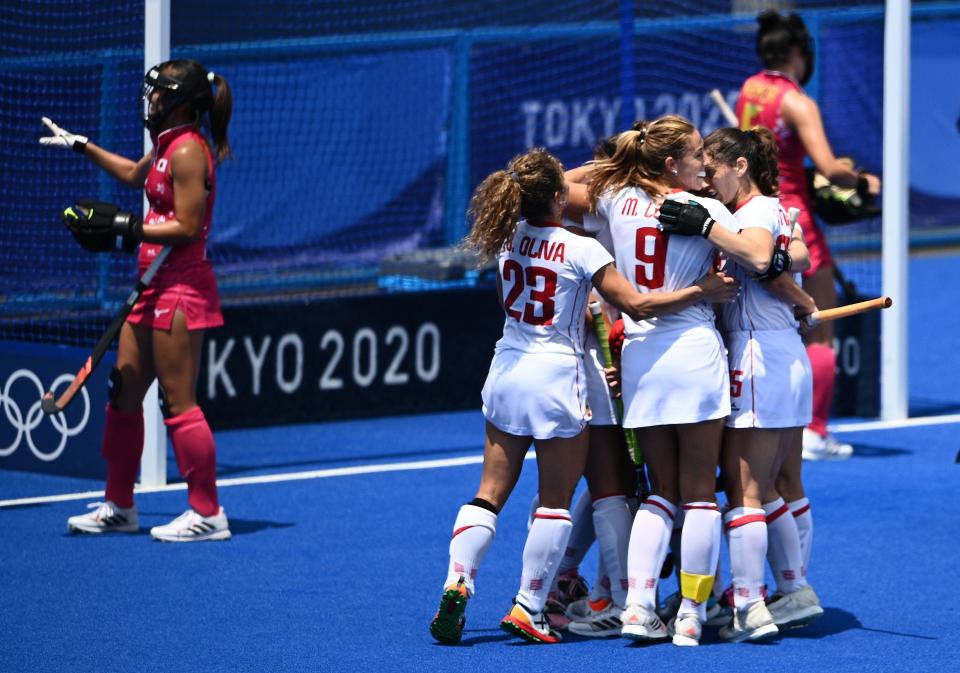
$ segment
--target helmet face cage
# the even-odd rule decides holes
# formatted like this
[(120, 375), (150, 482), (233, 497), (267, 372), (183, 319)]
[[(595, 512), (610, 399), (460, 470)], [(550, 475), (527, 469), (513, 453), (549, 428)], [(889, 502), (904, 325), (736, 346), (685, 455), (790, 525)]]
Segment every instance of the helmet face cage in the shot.
[[(150, 69), (145, 76), (141, 91), (141, 95), (143, 107), (143, 119), (145, 127), (150, 130), (156, 130), (170, 112), (183, 102), (182, 84), (179, 80), (160, 73), (163, 63)], [(159, 91), (160, 95), (156, 105), (150, 100), (155, 91)]]

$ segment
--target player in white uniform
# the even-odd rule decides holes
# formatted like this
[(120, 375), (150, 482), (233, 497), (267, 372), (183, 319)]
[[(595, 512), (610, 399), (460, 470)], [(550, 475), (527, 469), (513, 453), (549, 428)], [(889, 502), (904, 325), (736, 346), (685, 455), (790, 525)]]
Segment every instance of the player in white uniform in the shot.
[[(729, 421), (724, 461), (726, 475), (741, 475), (728, 484), (728, 498), (733, 508), (727, 516), (732, 562), (742, 566), (734, 569), (734, 622), (720, 634), (730, 640), (752, 639), (770, 631), (769, 621), (782, 628), (807, 624), (823, 614), (819, 600), (806, 578), (807, 562), (799, 529), (809, 508), (800, 484), (800, 496), (790, 497), (794, 467), (798, 483), (803, 428), (809, 424), (812, 411), (812, 370), (797, 329), (794, 311), (808, 315), (817, 309), (813, 300), (785, 270), (800, 272), (809, 266), (809, 254), (800, 234), (792, 230), (774, 196), (778, 192), (776, 141), (771, 131), (761, 127), (746, 132), (731, 128), (718, 130), (706, 140), (707, 169), (711, 184), (722, 199), (736, 209), (735, 216), (742, 227), (760, 227), (772, 232), (778, 247), (766, 277), (752, 280), (745, 277), (743, 299), (724, 308), (722, 319), (730, 350), (732, 393), (740, 393)], [(764, 580), (764, 553), (770, 561), (777, 583), (777, 595), (764, 608), (760, 593)], [(787, 473), (787, 504), (776, 489), (773, 477), (779, 473)], [(731, 274), (738, 276), (744, 273), (734, 265)]]
[(501, 623), (502, 628), (533, 642), (557, 643), (560, 636), (551, 630), (542, 610), (570, 532), (569, 504), (575, 485), (583, 473), (587, 447), (586, 426), (591, 414), (584, 398), (582, 350), (583, 318), (591, 282), (608, 301), (637, 320), (660, 311), (679, 310), (706, 297), (718, 298), (727, 295), (729, 284), (715, 276), (669, 296), (649, 297), (637, 293), (613, 266), (611, 257), (597, 241), (567, 231), (558, 224), (567, 198), (561, 163), (545, 151), (537, 148), (513, 159), (506, 170), (492, 173), (475, 190), (469, 213), (474, 222), (466, 243), (487, 259), (499, 254), (499, 292), (506, 316), (503, 337), (498, 341), (482, 395), (486, 435), (481, 483), (474, 499), (460, 509), (455, 523), (444, 595), (429, 630), (440, 642), (453, 643), (460, 641), (466, 600), (473, 594), (475, 574), (494, 537), (497, 515), (518, 480), (525, 453), (532, 441), (537, 451), (541, 502), (524, 547), (522, 582), (514, 606)]
[[(626, 316), (621, 375), (625, 410), (624, 426), (636, 428), (646, 461), (653, 494), (643, 503), (633, 523), (628, 554), (629, 586), (622, 635), (639, 639), (665, 639), (669, 633), (656, 614), (656, 587), (672, 533), (677, 504), (682, 502), (685, 513), (681, 543), (681, 586), (683, 598), (673, 629), (673, 642), (678, 645), (698, 645), (719, 551), (720, 515), (713, 496), (724, 418), (729, 414), (729, 382), (722, 341), (713, 324), (713, 311), (705, 302), (670, 315), (639, 321)], [(613, 241), (618, 269), (642, 292), (651, 297), (684, 286), (712, 268), (718, 248), (758, 271), (766, 270), (772, 249), (738, 234), (735, 220), (721, 203), (689, 194), (704, 187), (702, 137), (686, 119), (667, 115), (651, 122), (638, 122), (632, 130), (619, 134), (615, 156), (592, 166), (586, 193), (593, 210), (607, 222)], [(682, 235), (691, 232), (658, 222), (658, 212), (664, 199), (701, 201), (718, 224), (697, 232), (703, 237)], [(583, 189), (575, 189), (570, 198), (582, 199)]]

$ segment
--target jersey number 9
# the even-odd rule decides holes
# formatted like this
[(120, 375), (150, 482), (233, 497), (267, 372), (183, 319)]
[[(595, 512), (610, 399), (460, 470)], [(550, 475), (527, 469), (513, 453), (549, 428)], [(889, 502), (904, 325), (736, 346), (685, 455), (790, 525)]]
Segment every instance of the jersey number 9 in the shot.
[(656, 227), (641, 227), (636, 230), (635, 256), (639, 263), (635, 268), (635, 280), (637, 285), (653, 290), (661, 288), (664, 284), (665, 268), (668, 238)]

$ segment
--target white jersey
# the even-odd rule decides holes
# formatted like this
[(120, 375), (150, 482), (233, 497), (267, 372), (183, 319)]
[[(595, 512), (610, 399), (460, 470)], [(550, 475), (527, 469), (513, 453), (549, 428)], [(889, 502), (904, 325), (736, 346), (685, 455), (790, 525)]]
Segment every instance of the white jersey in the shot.
[(596, 236), (596, 240), (613, 256), (615, 251), (610, 229), (605, 219), (596, 214), (587, 212), (583, 216), (583, 228), (586, 232)]
[[(798, 325), (790, 305), (768, 291), (762, 282), (757, 281), (755, 277), (732, 259), (728, 259), (723, 270), (741, 283), (741, 291), (736, 301), (724, 305), (722, 309), (721, 322), (724, 332), (795, 329)], [(776, 247), (786, 250), (790, 242), (792, 232), (778, 198), (759, 195), (753, 197), (739, 207), (734, 214), (740, 230), (755, 227), (765, 229), (772, 234)]]
[(502, 302), (506, 315), (502, 337), (497, 344), (497, 349), (513, 349), (530, 353), (544, 352), (582, 354), (583, 350), (586, 308), (594, 274), (603, 267), (613, 262), (613, 258), (596, 240), (575, 234), (554, 223), (535, 225), (521, 221), (512, 240), (506, 243), (499, 257), (499, 278)]
[[(602, 197), (597, 203), (597, 213), (609, 228), (618, 269), (640, 293), (677, 291), (690, 286), (711, 270), (716, 262), (716, 249), (704, 238), (697, 236), (669, 236), (664, 233), (656, 216), (657, 206), (643, 189), (629, 186), (614, 194)], [(699, 302), (678, 312), (637, 322), (624, 315), (625, 333), (627, 337), (661, 331), (714, 323), (714, 314), (708, 302)], [(735, 232), (739, 228), (734, 218), (720, 202), (713, 199), (700, 197), (681, 191), (670, 195), (668, 199), (684, 201), (692, 200), (704, 206), (718, 225)]]

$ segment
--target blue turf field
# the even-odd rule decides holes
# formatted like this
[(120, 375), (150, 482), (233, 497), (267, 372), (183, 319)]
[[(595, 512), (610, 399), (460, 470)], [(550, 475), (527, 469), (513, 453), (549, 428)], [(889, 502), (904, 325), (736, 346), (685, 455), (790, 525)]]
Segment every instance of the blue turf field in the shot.
[[(146, 528), (178, 515), (186, 505), (182, 490), (139, 495), (142, 531), (139, 536), (67, 537), (66, 516), (81, 512), (86, 500), (0, 508), (0, 671), (463, 671), (562, 670), (587, 666), (598, 670), (783, 671), (957, 671), (960, 641), (953, 617), (960, 593), (954, 580), (960, 525), (953, 503), (960, 488), (960, 466), (952, 462), (960, 446), (960, 423), (842, 433), (857, 449), (849, 462), (806, 465), (816, 530), (811, 575), (827, 614), (811, 627), (764, 646), (719, 644), (709, 633), (698, 650), (681, 650), (668, 644), (639, 647), (622, 640), (593, 641), (569, 639), (559, 646), (526, 646), (496, 628), (515, 591), (535, 473), (530, 463), (500, 520), (497, 538), (478, 579), (478, 594), (470, 604), (463, 647), (445, 647), (434, 643), (427, 632), (445, 572), (450, 529), (459, 504), (471, 497), (480, 472), (477, 464), (226, 487), (220, 492), (235, 536), (231, 542), (170, 546), (150, 541)], [(223, 433), (217, 435), (223, 478), (477, 455), (482, 439), (482, 419), (478, 411)], [(958, 314), (955, 294), (937, 290), (958, 262), (957, 257), (933, 257), (913, 261), (911, 316), (911, 396), (956, 404)], [(102, 487), (97, 482), (0, 471), (0, 499), (78, 492)], [(583, 566), (591, 577), (596, 561), (591, 554)]]

